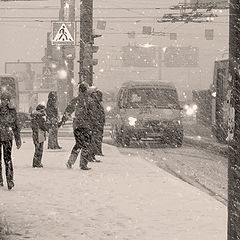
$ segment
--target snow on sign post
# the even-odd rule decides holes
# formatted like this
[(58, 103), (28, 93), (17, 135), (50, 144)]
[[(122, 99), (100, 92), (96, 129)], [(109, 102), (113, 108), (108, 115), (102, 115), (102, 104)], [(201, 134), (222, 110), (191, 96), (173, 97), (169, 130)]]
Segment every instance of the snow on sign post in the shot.
[(52, 45), (75, 45), (75, 22), (52, 22)]

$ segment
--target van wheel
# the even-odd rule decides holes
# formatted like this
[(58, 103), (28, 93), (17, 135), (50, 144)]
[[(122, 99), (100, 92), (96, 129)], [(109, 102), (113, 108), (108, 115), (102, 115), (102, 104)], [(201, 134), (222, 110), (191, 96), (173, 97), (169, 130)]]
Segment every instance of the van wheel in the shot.
[(122, 137), (118, 134), (117, 133), (115, 140), (116, 145), (120, 147), (121, 146), (123, 146), (122, 141)]
[(130, 143), (131, 141), (129, 136), (124, 136), (122, 139), (122, 143), (123, 147), (129, 147), (130, 145)]
[(178, 148), (182, 147), (183, 143), (183, 135), (178, 135), (174, 137), (173, 142), (174, 146), (178, 147)]
[(129, 136), (127, 135), (122, 131), (118, 131), (117, 127), (115, 126), (114, 125), (112, 132), (112, 137), (114, 140), (117, 146), (126, 147), (130, 146), (130, 141), (131, 141)]
[(178, 139), (176, 142), (176, 144), (178, 148), (182, 147), (183, 143), (183, 139)]

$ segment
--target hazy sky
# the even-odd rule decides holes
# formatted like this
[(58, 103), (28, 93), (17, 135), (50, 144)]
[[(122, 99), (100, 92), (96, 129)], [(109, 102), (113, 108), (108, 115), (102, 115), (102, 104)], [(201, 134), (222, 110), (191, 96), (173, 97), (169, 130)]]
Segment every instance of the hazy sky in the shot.
[[(51, 23), (49, 19), (46, 19), (45, 22), (38, 22), (38, 20), (44, 20), (45, 17), (52, 17), (56, 19), (58, 16), (58, 8), (50, 9), (44, 8), (44, 6), (59, 7), (60, 5), (60, 0), (51, 0), (47, 1), (7, 2), (0, 2), (0, 16), (2, 17), (0, 20), (0, 31), (1, 35), (0, 44), (0, 49), (1, 53), (0, 58), (1, 65), (0, 72), (4, 71), (3, 65), (5, 61), (17, 61), (18, 59), (22, 61), (39, 61), (44, 54), (44, 49), (46, 46), (46, 33), (51, 30)], [(94, 6), (99, 7), (135, 7), (164, 6), (171, 5), (171, 2), (175, 2), (177, 1), (165, 0), (158, 1), (154, 0), (150, 0), (146, 1), (140, 0), (123, 1), (117, 0), (94, 0)], [(102, 15), (111, 14), (109, 11), (102, 11)], [(77, 0), (76, 3), (76, 7), (78, 7), (81, 1)], [(16, 9), (19, 8), (25, 8), (35, 8), (37, 9)], [(75, 15), (79, 16), (78, 11)], [(121, 15), (125, 14), (123, 11)], [(129, 13), (125, 11), (127, 15)], [(18, 18), (23, 17), (25, 18)]]
[[(98, 19), (104, 18), (107, 22), (106, 30), (102, 31), (96, 30), (96, 32), (102, 34), (102, 38), (96, 40), (96, 44), (101, 47), (97, 55), (99, 63), (95, 68), (95, 83), (102, 88), (110, 88), (121, 85), (121, 81), (137, 77), (136, 73), (130, 68), (126, 69), (114, 68), (111, 66), (120, 65), (114, 59), (119, 59), (121, 47), (130, 44), (142, 44), (149, 43), (159, 47), (166, 47), (171, 45), (178, 46), (188, 46), (190, 45), (199, 47), (201, 52), (199, 68), (195, 69), (161, 69), (163, 78), (167, 80), (172, 80), (178, 77), (178, 84), (181, 85), (204, 88), (208, 87), (212, 80), (213, 64), (215, 60), (221, 58), (227, 50), (228, 46), (228, 31), (227, 12), (217, 12), (221, 17), (217, 18), (215, 23), (188, 24), (180, 23), (156, 23), (156, 18), (160, 18), (164, 13), (172, 11), (167, 8), (173, 4), (177, 4), (179, 0), (94, 0), (94, 25)], [(1, 34), (0, 45), (0, 72), (4, 73), (4, 63), (8, 61), (40, 61), (44, 54), (44, 50), (46, 46), (46, 38), (47, 32), (51, 31), (51, 19), (58, 20), (58, 12), (60, 4), (60, 0), (51, 0), (47, 1), (9, 2), (0, 2), (0, 30)], [(154, 28), (157, 33), (162, 31), (168, 33), (175, 32), (179, 35), (177, 41), (169, 41), (169, 37), (142, 35), (142, 26), (150, 26)], [(139, 76), (141, 79), (150, 78), (156, 78), (158, 73), (157, 69), (149, 72), (141, 68)], [(214, 29), (214, 41), (205, 41), (204, 34), (205, 29)], [(134, 40), (129, 39), (127, 33), (134, 30), (137, 34)], [(80, 1), (76, 0), (76, 16), (79, 20), (79, 9)], [(75, 62), (75, 78), (77, 79), (78, 66)], [(101, 8), (120, 8), (119, 10), (108, 10)], [(111, 19), (108, 17), (120, 17), (117, 19)], [(162, 8), (160, 9), (148, 9), (146, 8)], [(76, 51), (79, 52), (79, 47), (76, 47)]]

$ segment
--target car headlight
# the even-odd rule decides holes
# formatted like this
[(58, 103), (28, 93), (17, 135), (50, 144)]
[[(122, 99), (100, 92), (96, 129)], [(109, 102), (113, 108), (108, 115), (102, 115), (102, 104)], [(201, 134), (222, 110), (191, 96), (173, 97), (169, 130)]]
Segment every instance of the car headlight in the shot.
[(192, 107), (192, 108), (195, 112), (198, 108), (198, 107), (195, 103)]
[(185, 104), (183, 108), (187, 111), (189, 107), (189, 105)]
[(110, 112), (112, 110), (111, 106), (107, 106), (106, 108), (107, 112)]
[(179, 125), (179, 127), (182, 123), (181, 120), (177, 119), (179, 120), (174, 120), (172, 121), (174, 125)]
[(189, 116), (194, 115), (195, 112), (194, 109), (190, 108), (188, 108), (186, 112), (187, 115)]
[(184, 107), (186, 115), (189, 116), (194, 116), (196, 113), (198, 109), (198, 106), (196, 104), (189, 106), (190, 105), (185, 105)]
[(128, 121), (129, 125), (131, 126), (135, 126), (137, 119), (138, 118), (130, 117), (129, 116)]
[(215, 98), (217, 94), (215, 93), (217, 92), (213, 92), (211, 95)]

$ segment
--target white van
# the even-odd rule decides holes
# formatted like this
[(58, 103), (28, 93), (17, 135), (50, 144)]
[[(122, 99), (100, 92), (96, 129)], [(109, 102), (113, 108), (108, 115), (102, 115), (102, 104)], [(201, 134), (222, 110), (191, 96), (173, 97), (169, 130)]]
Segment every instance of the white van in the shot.
[(165, 141), (179, 147), (182, 147), (183, 137), (182, 115), (177, 92), (175, 86), (171, 83), (156, 81), (136, 81), (123, 84), (118, 93), (115, 111), (115, 117), (112, 128), (112, 138), (119, 144), (127, 147), (130, 143), (131, 139), (139, 140), (142, 139), (151, 139)]

